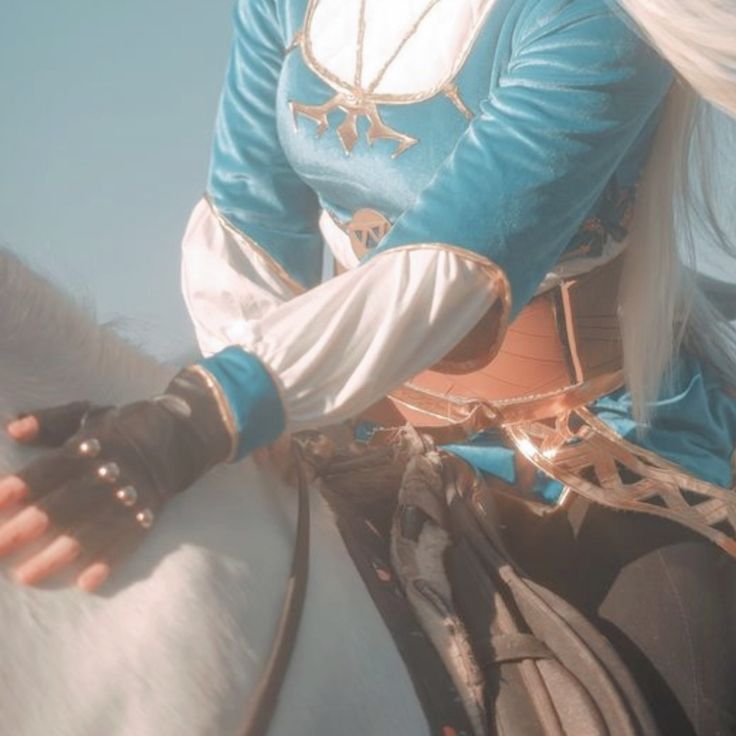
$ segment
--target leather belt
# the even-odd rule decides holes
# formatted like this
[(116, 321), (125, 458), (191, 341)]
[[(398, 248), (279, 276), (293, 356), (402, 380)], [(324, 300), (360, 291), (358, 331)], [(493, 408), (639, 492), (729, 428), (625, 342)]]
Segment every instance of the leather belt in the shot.
[(441, 442), (458, 441), (489, 427), (554, 416), (585, 405), (623, 385), (622, 369), (623, 357), (617, 310), (619, 284), (623, 260), (621, 256), (588, 273), (566, 280), (535, 298), (523, 309), (509, 328), (496, 355), (489, 358), (486, 349), (493, 333), (494, 314), (490, 313), (439, 364), (415, 377), (365, 412), (360, 418), (391, 427), (408, 422)]

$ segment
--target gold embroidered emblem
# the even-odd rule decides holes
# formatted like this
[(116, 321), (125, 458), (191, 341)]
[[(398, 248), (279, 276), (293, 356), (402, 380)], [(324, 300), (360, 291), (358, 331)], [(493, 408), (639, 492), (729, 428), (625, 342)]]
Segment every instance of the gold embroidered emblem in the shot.
[[(334, 89), (336, 94), (322, 104), (307, 104), (293, 100), (289, 102), (296, 128), (302, 116), (317, 124), (316, 132), (319, 137), (331, 127), (328, 116), (336, 110), (344, 113), (345, 117), (336, 127), (336, 132), (345, 152), (350, 154), (359, 140), (359, 120), (364, 117), (368, 122), (366, 140), (371, 145), (378, 139), (393, 141), (397, 144), (390, 157), (396, 158), (417, 143), (418, 139), (387, 124), (382, 118), (377, 104), (406, 104), (423, 101), (441, 93), (445, 94), (455, 107), (469, 120), (473, 114), (462, 99), (453, 79), (464, 62), (488, 10), (492, 4), (491, 0), (481, 2), (469, 30), (464, 27), (460, 51), (437, 71), (437, 78), (418, 91), (396, 92), (395, 85), (386, 81), (387, 73), (402, 64), (402, 54), (433, 11), (444, 0), (429, 0), (416, 18), (409, 22), (407, 30), (392, 47), (385, 50), (385, 57), (379, 60), (378, 67), (369, 79), (365, 79), (366, 6), (369, 0), (358, 0), (357, 19), (350, 14), (355, 12), (355, 2), (329, 3), (325, 0), (310, 0), (306, 13), (304, 29), (295, 36), (291, 47), (301, 47), (305, 63), (316, 75)], [(315, 49), (313, 34), (314, 16), (319, 9), (322, 13), (324, 24), (329, 22), (331, 13), (343, 13), (349, 16), (349, 23), (356, 22), (355, 51), (354, 58), (348, 53), (340, 56), (340, 63), (335, 61), (333, 48), (321, 58), (324, 49)]]
[(395, 158), (418, 142), (417, 139), (396, 130), (385, 124), (381, 118), (375, 103), (350, 97), (344, 94), (338, 94), (323, 105), (308, 105), (290, 101), (290, 105), (296, 126), (298, 123), (298, 115), (302, 115), (317, 123), (317, 135), (321, 136), (329, 127), (328, 114), (336, 108), (343, 111), (347, 114), (343, 122), (337, 126), (337, 134), (346, 152), (350, 154), (358, 140), (358, 119), (362, 116), (367, 118), (371, 124), (365, 137), (371, 146), (379, 137), (395, 141), (399, 144), (390, 156)]
[(361, 209), (356, 212), (347, 226), (347, 230), (353, 251), (358, 258), (362, 259), (371, 248), (375, 247), (386, 234), (390, 228), (390, 222), (380, 213), (371, 209)]

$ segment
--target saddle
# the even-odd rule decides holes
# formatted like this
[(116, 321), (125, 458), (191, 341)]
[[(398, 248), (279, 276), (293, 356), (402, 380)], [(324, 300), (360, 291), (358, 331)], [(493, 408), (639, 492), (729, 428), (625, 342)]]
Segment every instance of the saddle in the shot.
[(602, 634), (560, 596), (526, 574), (514, 558), (504, 537), (504, 524), (515, 523), (512, 515), (535, 513), (527, 508), (507, 507), (508, 501), (461, 459), (438, 452), (430, 439), (407, 427), (396, 433), (392, 441), (325, 452), (323, 437), (313, 444), (323, 449), (305, 453), (322, 481), (323, 493), (337, 515), (338, 525), (349, 551), (402, 654), (428, 718), (431, 733), (440, 736), (482, 736), (500, 734), (531, 736), (655, 736), (659, 729), (630, 672)]

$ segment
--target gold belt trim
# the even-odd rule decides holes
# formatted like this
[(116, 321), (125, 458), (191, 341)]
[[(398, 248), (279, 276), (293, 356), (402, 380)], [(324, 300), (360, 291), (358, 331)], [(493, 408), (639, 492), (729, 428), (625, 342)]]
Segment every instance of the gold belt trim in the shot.
[[(680, 524), (710, 540), (736, 559), (736, 488), (728, 489), (695, 477), (676, 464), (625, 439), (594, 414), (587, 406), (597, 398), (621, 387), (623, 383), (622, 373), (618, 372), (553, 394), (495, 403), (469, 402), (463, 405), (445, 400), (446, 411), (438, 416), (449, 421), (442, 426), (416, 427), (417, 431), (431, 435), (440, 444), (459, 442), (484, 429), (497, 428), (503, 432), (511, 445), (532, 465), (564, 485), (560, 505), (565, 505), (571, 494), (577, 494), (593, 502), (616, 510), (643, 512)], [(408, 408), (426, 410), (426, 393), (405, 385), (398, 400), (406, 401)], [(376, 431), (373, 440), (380, 442), (395, 436), (396, 428)], [(432, 404), (433, 410), (440, 406), (438, 402)]]
[(677, 465), (648, 450), (626, 440), (588, 409), (582, 406), (557, 416), (553, 425), (535, 419), (505, 426), (506, 435), (522, 455), (536, 467), (565, 486), (565, 496), (571, 491), (591, 501), (617, 510), (642, 512), (676, 522), (709, 539), (730, 555), (736, 558), (736, 489), (727, 489), (695, 477)]
[(543, 394), (504, 401), (490, 402), (479, 400), (462, 400), (455, 397), (444, 397), (406, 383), (391, 393), (392, 400), (410, 409), (443, 421), (441, 426), (416, 426), (417, 431), (432, 436), (438, 443), (443, 444), (465, 441), (470, 436), (491, 428), (505, 428), (516, 424), (553, 418), (585, 406), (598, 398), (623, 386), (623, 374), (621, 370), (565, 389)]

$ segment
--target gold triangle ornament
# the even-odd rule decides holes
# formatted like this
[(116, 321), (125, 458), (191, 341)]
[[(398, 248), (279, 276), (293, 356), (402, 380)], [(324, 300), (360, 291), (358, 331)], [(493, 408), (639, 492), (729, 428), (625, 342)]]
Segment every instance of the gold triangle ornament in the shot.
[(366, 208), (357, 211), (347, 226), (347, 230), (352, 248), (358, 259), (362, 259), (371, 249), (375, 247), (386, 234), (390, 228), (390, 223), (383, 215), (375, 210)]

